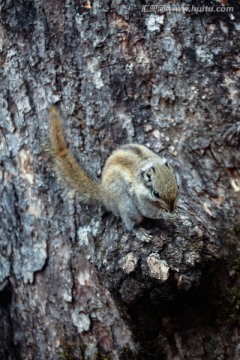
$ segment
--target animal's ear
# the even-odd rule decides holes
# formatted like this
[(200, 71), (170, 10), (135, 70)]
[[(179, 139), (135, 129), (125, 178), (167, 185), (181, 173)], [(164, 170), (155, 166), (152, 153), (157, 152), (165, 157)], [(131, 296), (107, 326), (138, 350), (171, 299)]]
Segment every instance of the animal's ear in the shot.
[(166, 158), (164, 157), (162, 157), (163, 164), (168, 167), (169, 167), (169, 164)]
[(143, 167), (141, 170), (142, 178), (146, 186), (151, 186), (153, 178), (154, 178), (155, 174), (155, 169), (153, 165), (152, 164), (148, 164), (148, 166)]
[(165, 157), (164, 159), (163, 157), (163, 162), (166, 167), (167, 167), (171, 170), (173, 170), (171, 165), (170, 164)]
[(175, 175), (177, 183), (178, 191), (180, 188), (180, 178), (178, 173), (175, 173)]

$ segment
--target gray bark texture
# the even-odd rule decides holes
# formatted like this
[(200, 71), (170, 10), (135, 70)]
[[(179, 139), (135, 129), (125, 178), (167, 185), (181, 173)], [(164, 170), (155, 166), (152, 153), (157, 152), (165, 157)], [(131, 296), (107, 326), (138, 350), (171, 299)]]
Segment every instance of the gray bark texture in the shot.
[[(164, 359), (170, 360), (197, 359), (240, 359), (240, 263), (239, 259), (240, 209), (240, 113), (239, 109), (240, 45), (240, 1), (162, 1), (160, 5), (205, 6), (231, 6), (233, 11), (225, 12), (153, 10), (153, 1), (127, 0), (95, 1), (67, 0), (0, 0), (0, 281), (0, 358), (4, 360), (27, 359)], [(167, 158), (179, 176), (180, 191), (176, 221), (146, 221), (144, 227), (151, 232), (151, 242), (140, 241), (125, 229), (121, 221), (97, 206), (81, 205), (76, 194), (69, 193), (57, 180), (47, 153), (48, 141), (49, 106), (57, 104), (62, 114), (65, 134), (72, 152), (81, 165), (97, 179), (108, 156), (120, 145), (130, 142), (144, 144), (160, 155)]]

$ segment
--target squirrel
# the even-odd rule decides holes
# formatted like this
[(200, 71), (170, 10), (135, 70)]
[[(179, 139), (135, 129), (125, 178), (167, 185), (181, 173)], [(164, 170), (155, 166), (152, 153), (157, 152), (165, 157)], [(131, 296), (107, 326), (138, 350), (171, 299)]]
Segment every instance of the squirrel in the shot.
[(57, 107), (53, 106), (50, 109), (50, 124), (49, 128), (50, 136), (50, 151), (52, 155), (58, 175), (61, 177), (66, 185), (77, 192), (81, 202), (91, 204), (98, 203), (104, 205), (106, 209), (120, 217), (128, 230), (133, 231), (137, 234), (140, 224), (144, 218), (157, 219), (167, 217), (167, 213), (172, 213), (176, 207), (178, 192), (178, 185), (177, 180), (172, 168), (168, 163), (146, 147), (142, 145), (134, 144), (126, 144), (114, 151), (107, 160), (102, 171), (101, 181), (94, 181), (78, 163), (69, 150), (64, 137), (61, 119)]

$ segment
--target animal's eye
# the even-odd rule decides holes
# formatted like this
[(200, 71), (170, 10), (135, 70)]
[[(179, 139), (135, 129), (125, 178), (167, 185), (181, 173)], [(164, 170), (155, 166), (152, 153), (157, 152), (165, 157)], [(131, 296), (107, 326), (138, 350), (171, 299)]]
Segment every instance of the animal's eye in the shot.
[(153, 189), (152, 194), (155, 198), (160, 198), (160, 197), (159, 193), (155, 190), (154, 191)]

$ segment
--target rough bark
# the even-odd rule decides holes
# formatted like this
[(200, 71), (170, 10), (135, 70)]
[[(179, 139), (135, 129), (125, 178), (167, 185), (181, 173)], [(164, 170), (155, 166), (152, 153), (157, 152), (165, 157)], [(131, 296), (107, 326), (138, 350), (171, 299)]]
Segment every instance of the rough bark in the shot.
[[(0, 358), (8, 359), (240, 359), (239, 311), (240, 297), (239, 271), (239, 238), (240, 228), (239, 199), (240, 132), (239, 109), (239, 54), (240, 6), (238, 1), (227, 1), (235, 10), (229, 13), (143, 12), (141, 7), (152, 2), (117, 0), (106, 2), (95, 0), (90, 9), (88, 2), (73, 0), (24, 1), (2, 0), (0, 4), (0, 59), (1, 63), (0, 102), (0, 178), (0, 257), (1, 309)], [(81, 164), (95, 177), (99, 176), (105, 160), (116, 147), (129, 141), (147, 145), (162, 156), (167, 157), (179, 175), (180, 183), (179, 208), (174, 223), (146, 221), (145, 227), (152, 232), (152, 242), (141, 242), (125, 230), (120, 221), (100, 208), (81, 205), (76, 196), (68, 196), (54, 177), (46, 150), (48, 138), (48, 107), (57, 103), (63, 114), (66, 135), (72, 151)], [(218, 5), (222, 2), (184, 1), (185, 5)]]

